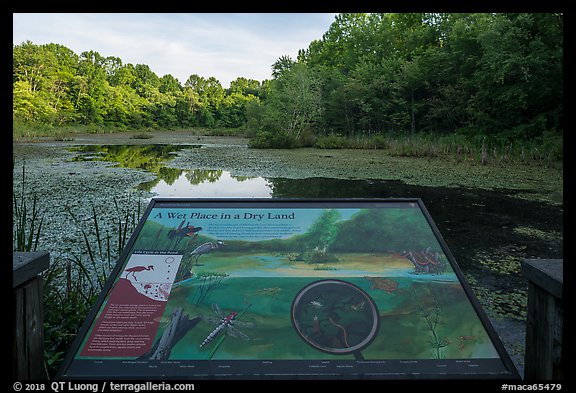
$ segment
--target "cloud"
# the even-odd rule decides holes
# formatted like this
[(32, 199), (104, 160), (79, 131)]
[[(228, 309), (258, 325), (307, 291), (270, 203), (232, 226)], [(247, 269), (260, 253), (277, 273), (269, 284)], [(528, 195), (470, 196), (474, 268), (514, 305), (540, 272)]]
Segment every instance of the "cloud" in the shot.
[(13, 41), (16, 45), (28, 40), (36, 44), (53, 43), (61, 44), (80, 54), (85, 51), (94, 50), (106, 57), (111, 56), (119, 57), (124, 63), (147, 64), (159, 77), (169, 73), (183, 84), (192, 73), (205, 77), (215, 76), (226, 88), (232, 80), (240, 76), (260, 80), (271, 78), (271, 66), (282, 54), (295, 58), (299, 49), (305, 49), (312, 40), (321, 38), (334, 18), (334, 14), (138, 14), (111, 13), (107, 14), (14, 14)]

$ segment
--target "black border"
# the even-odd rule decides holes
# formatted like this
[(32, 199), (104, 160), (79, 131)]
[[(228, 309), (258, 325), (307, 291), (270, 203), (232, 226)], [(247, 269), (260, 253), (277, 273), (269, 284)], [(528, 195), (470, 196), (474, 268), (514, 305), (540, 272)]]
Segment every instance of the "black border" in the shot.
[[(374, 208), (395, 203), (414, 203), (419, 206), (459, 280), (469, 300), (478, 316), (508, 372), (507, 373), (487, 374), (478, 373), (470, 374), (416, 374), (411, 373), (386, 376), (387, 379), (429, 379), (433, 380), (444, 379), (490, 379), (521, 380), (521, 377), (489, 319), (473, 292), (421, 198), (335, 198), (313, 199), (285, 198), (152, 198), (130, 238), (102, 290), (70, 347), (54, 379), (76, 379), (80, 376), (68, 375), (67, 371), (73, 362), (74, 358), (99, 311), (113, 286), (119, 273), (131, 252), (136, 239), (153, 208), (172, 206), (182, 208), (194, 207), (201, 208), (276, 208), (280, 207), (303, 208)], [(283, 377), (279, 375), (273, 378), (260, 374), (250, 375), (210, 375), (206, 379), (344, 379), (382, 379), (383, 376), (355, 375), (350, 376), (336, 375), (293, 375), (287, 374)], [(163, 374), (156, 377), (148, 376), (147, 380), (160, 379), (171, 379), (169, 375)], [(126, 376), (126, 379), (140, 379), (134, 376)], [(111, 379), (94, 376), (90, 379)]]

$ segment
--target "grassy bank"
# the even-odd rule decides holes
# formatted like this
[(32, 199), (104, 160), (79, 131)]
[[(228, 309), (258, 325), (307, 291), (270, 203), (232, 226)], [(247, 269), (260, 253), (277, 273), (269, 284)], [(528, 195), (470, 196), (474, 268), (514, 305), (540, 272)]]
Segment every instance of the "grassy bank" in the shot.
[(330, 150), (335, 149), (345, 149), (382, 150), (391, 156), (404, 157), (455, 157), (465, 160), (475, 160), (484, 163), (495, 162), (536, 163), (558, 167), (563, 159), (563, 137), (553, 134), (545, 134), (541, 140), (521, 141), (505, 141), (495, 137), (476, 135), (453, 134), (441, 135), (429, 133), (403, 134), (376, 134), (369, 136), (318, 135), (307, 133), (297, 136), (278, 133), (263, 132), (257, 133), (245, 127), (231, 128), (187, 128), (157, 129), (150, 128), (131, 130), (112, 127), (89, 125), (62, 126), (58, 127), (40, 124), (35, 125), (13, 124), (13, 140), (41, 138), (52, 138), (58, 141), (73, 141), (76, 135), (89, 134), (133, 133), (132, 139), (152, 139), (152, 133), (160, 133), (164, 131), (176, 131), (185, 133), (191, 136), (220, 136), (245, 137), (250, 139), (249, 146), (258, 149), (289, 149), (307, 147)]
[(553, 135), (548, 135), (541, 140), (529, 141), (518, 141), (510, 142), (484, 136), (470, 136), (461, 134), (435, 135), (431, 133), (418, 133), (413, 135), (401, 134), (362, 136), (344, 136), (335, 134), (322, 136), (306, 134), (297, 138), (290, 135), (280, 134), (261, 133), (252, 138), (250, 146), (256, 148), (289, 148), (312, 147), (320, 149), (363, 149), (367, 150), (380, 149), (387, 151), (389, 155), (401, 157), (434, 157), (457, 156), (463, 159), (474, 159), (486, 164), (490, 161), (507, 162), (539, 162), (549, 165), (554, 165), (563, 160), (563, 138)]
[(85, 125), (75, 125), (55, 126), (44, 124), (29, 124), (13, 123), (13, 140), (32, 140), (38, 138), (47, 138), (59, 141), (73, 141), (76, 136), (83, 134), (104, 134), (127, 133), (134, 133), (133, 139), (150, 139), (152, 133), (163, 131), (176, 131), (186, 133), (192, 136), (233, 136), (246, 137), (250, 134), (244, 127), (236, 128), (225, 128), (221, 127), (209, 128), (195, 127), (197, 128), (176, 128), (160, 129), (150, 128), (128, 129), (109, 126)]

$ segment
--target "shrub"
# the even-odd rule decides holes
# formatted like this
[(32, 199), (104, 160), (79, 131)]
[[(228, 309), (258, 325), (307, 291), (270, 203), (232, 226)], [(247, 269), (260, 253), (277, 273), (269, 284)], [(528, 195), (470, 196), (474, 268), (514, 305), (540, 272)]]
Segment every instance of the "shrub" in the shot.
[(314, 146), (321, 149), (338, 149), (347, 148), (349, 145), (347, 138), (339, 135), (332, 134), (330, 135), (318, 137)]
[(257, 133), (255, 138), (250, 141), (249, 146), (255, 148), (276, 148), (287, 149), (299, 147), (298, 141), (294, 135), (290, 135), (285, 132), (280, 131), (278, 132), (263, 131)]

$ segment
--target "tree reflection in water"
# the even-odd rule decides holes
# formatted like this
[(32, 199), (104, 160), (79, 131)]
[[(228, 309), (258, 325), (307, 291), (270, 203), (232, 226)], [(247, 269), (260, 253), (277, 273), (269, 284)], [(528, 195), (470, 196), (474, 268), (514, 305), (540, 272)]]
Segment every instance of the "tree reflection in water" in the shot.
[(161, 197), (271, 197), (270, 187), (265, 179), (257, 177), (233, 176), (228, 172), (221, 170), (193, 169), (185, 170), (166, 166), (166, 162), (175, 157), (175, 152), (184, 149), (197, 148), (201, 145), (185, 145), (152, 144), (148, 145), (85, 145), (72, 147), (70, 150), (79, 154), (72, 161), (98, 161), (115, 162), (119, 167), (137, 169), (143, 169), (155, 175), (155, 179), (139, 184), (138, 189), (151, 192)]

